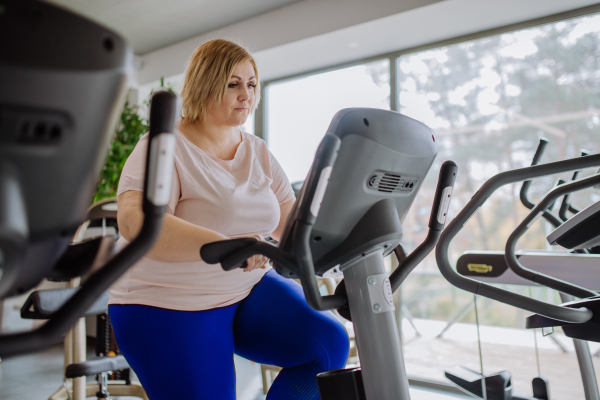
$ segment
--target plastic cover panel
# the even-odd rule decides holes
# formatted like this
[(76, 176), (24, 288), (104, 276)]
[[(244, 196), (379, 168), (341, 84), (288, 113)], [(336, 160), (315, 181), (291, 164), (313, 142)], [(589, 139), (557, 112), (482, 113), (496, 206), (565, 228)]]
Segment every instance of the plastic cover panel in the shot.
[[(329, 185), (322, 201), (320, 212), (312, 232), (312, 237), (321, 236), (321, 241), (311, 240), (311, 249), (315, 261), (342, 242), (359, 220), (372, 205), (385, 198), (392, 198), (395, 202), (401, 224), (404, 219), (417, 193), (437, 154), (437, 148), (433, 140), (431, 129), (419, 122), (395, 112), (373, 109), (347, 109), (339, 112), (334, 118), (328, 132), (342, 138), (342, 144), (330, 178)], [(375, 191), (368, 187), (369, 180), (378, 170), (410, 177), (416, 181), (412, 191), (393, 194)], [(369, 125), (364, 123), (364, 119), (368, 119)]]

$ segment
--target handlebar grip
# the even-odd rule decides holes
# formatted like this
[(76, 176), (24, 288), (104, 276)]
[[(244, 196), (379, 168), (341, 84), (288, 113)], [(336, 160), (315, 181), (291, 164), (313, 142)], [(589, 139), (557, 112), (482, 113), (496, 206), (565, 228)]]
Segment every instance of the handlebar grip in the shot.
[(240, 250), (248, 247), (258, 242), (258, 240), (254, 238), (242, 238), (238, 239), (228, 240), (214, 242), (203, 245), (200, 250), (200, 255), (202, 260), (210, 264), (214, 264), (221, 263), (221, 266), (224, 270), (229, 271), (238, 268), (244, 268), (248, 265), (246, 260), (240, 263), (230, 264), (225, 261), (228, 256)]
[(315, 155), (315, 162), (309, 173), (301, 191), (300, 206), (298, 217), (300, 221), (308, 225), (313, 225), (319, 212), (320, 206), (326, 191), (333, 166), (337, 157), (337, 154), (341, 144), (341, 140), (337, 136), (330, 134), (326, 134), (319, 146)]
[(162, 133), (172, 133), (176, 117), (177, 103), (177, 96), (171, 92), (165, 91), (158, 91), (153, 94), (150, 104), (149, 121), (149, 139), (151, 140), (156, 136)]
[(545, 150), (545, 149), (549, 142), (549, 140), (543, 137), (539, 139), (539, 143), (533, 158), (531, 166), (534, 166), (538, 164)]
[[(526, 208), (531, 209), (535, 206), (528, 198), (528, 190), (532, 180), (528, 180), (523, 182), (520, 193), (520, 199), (522, 203)], [(539, 143), (533, 158), (532, 161), (531, 166), (534, 166), (538, 164), (545, 150), (545, 149), (549, 142), (549, 140), (543, 137), (539, 139)]]
[(146, 171), (144, 189), (143, 212), (148, 215), (160, 214), (164, 212), (169, 199), (172, 186), (172, 177), (174, 165), (175, 138), (173, 133), (177, 106), (177, 98), (172, 92), (160, 91), (153, 94), (150, 108), (148, 144), (146, 162)]
[(453, 187), (455, 181), (458, 168), (456, 164), (452, 161), (445, 161), (441, 167), (433, 205), (429, 223), (429, 228), (436, 231), (439, 231), (443, 230), (445, 224)]

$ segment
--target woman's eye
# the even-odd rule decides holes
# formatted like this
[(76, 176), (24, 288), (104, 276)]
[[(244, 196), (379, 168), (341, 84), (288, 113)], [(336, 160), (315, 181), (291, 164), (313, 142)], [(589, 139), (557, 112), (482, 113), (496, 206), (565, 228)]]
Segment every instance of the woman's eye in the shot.
[(236, 83), (232, 83), (228, 85), (229, 88), (233, 88), (237, 86), (237, 84)]
[(248, 85), (248, 87), (255, 88), (256, 88), (256, 84), (252, 84), (252, 83)]

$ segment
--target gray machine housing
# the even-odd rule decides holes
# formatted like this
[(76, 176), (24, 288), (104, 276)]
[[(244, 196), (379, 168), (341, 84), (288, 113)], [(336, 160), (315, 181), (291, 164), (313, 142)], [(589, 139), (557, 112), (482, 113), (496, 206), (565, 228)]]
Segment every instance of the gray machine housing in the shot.
[(0, 0), (0, 80), (0, 202), (0, 298), (28, 290), (46, 276), (68, 245), (78, 225), (83, 222), (103, 165), (125, 94), (132, 53), (125, 41), (118, 35), (90, 21), (49, 4), (28, 0)]
[[(360, 231), (368, 230), (369, 220), (363, 217), (378, 199), (392, 199), (398, 214), (398, 228), (402, 224), (437, 154), (434, 133), (429, 127), (409, 117), (387, 110), (360, 108), (350, 108), (339, 111), (333, 119), (326, 134), (336, 135), (342, 142), (320, 208), (312, 233), (310, 244), (316, 273), (321, 275), (338, 264), (342, 258), (348, 259), (348, 254), (355, 250), (352, 240), (346, 243), (347, 235), (361, 221)], [(398, 236), (387, 248), (390, 253), (402, 237)]]
[(554, 230), (547, 238), (548, 242), (553, 245), (558, 244), (569, 249), (584, 249), (600, 245), (600, 234), (598, 228), (600, 221), (600, 201), (599, 201), (582, 210)]

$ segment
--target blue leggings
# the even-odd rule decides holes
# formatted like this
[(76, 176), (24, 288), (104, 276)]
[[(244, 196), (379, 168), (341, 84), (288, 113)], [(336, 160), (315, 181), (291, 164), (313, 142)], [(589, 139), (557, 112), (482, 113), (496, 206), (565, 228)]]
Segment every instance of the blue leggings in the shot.
[(345, 367), (349, 344), (345, 329), (332, 313), (315, 311), (306, 303), (301, 287), (296, 282), (279, 276), (274, 270), (270, 270), (245, 300), (229, 307), (197, 312), (176, 311), (138, 305), (111, 305), (109, 309), (110, 317), (120, 349), (140, 379), (151, 400), (185, 399), (190, 400), (235, 400), (235, 375), (233, 354), (261, 363), (283, 367), (267, 396), (268, 400), (298, 400), (319, 399), (315, 376), (318, 372)]

